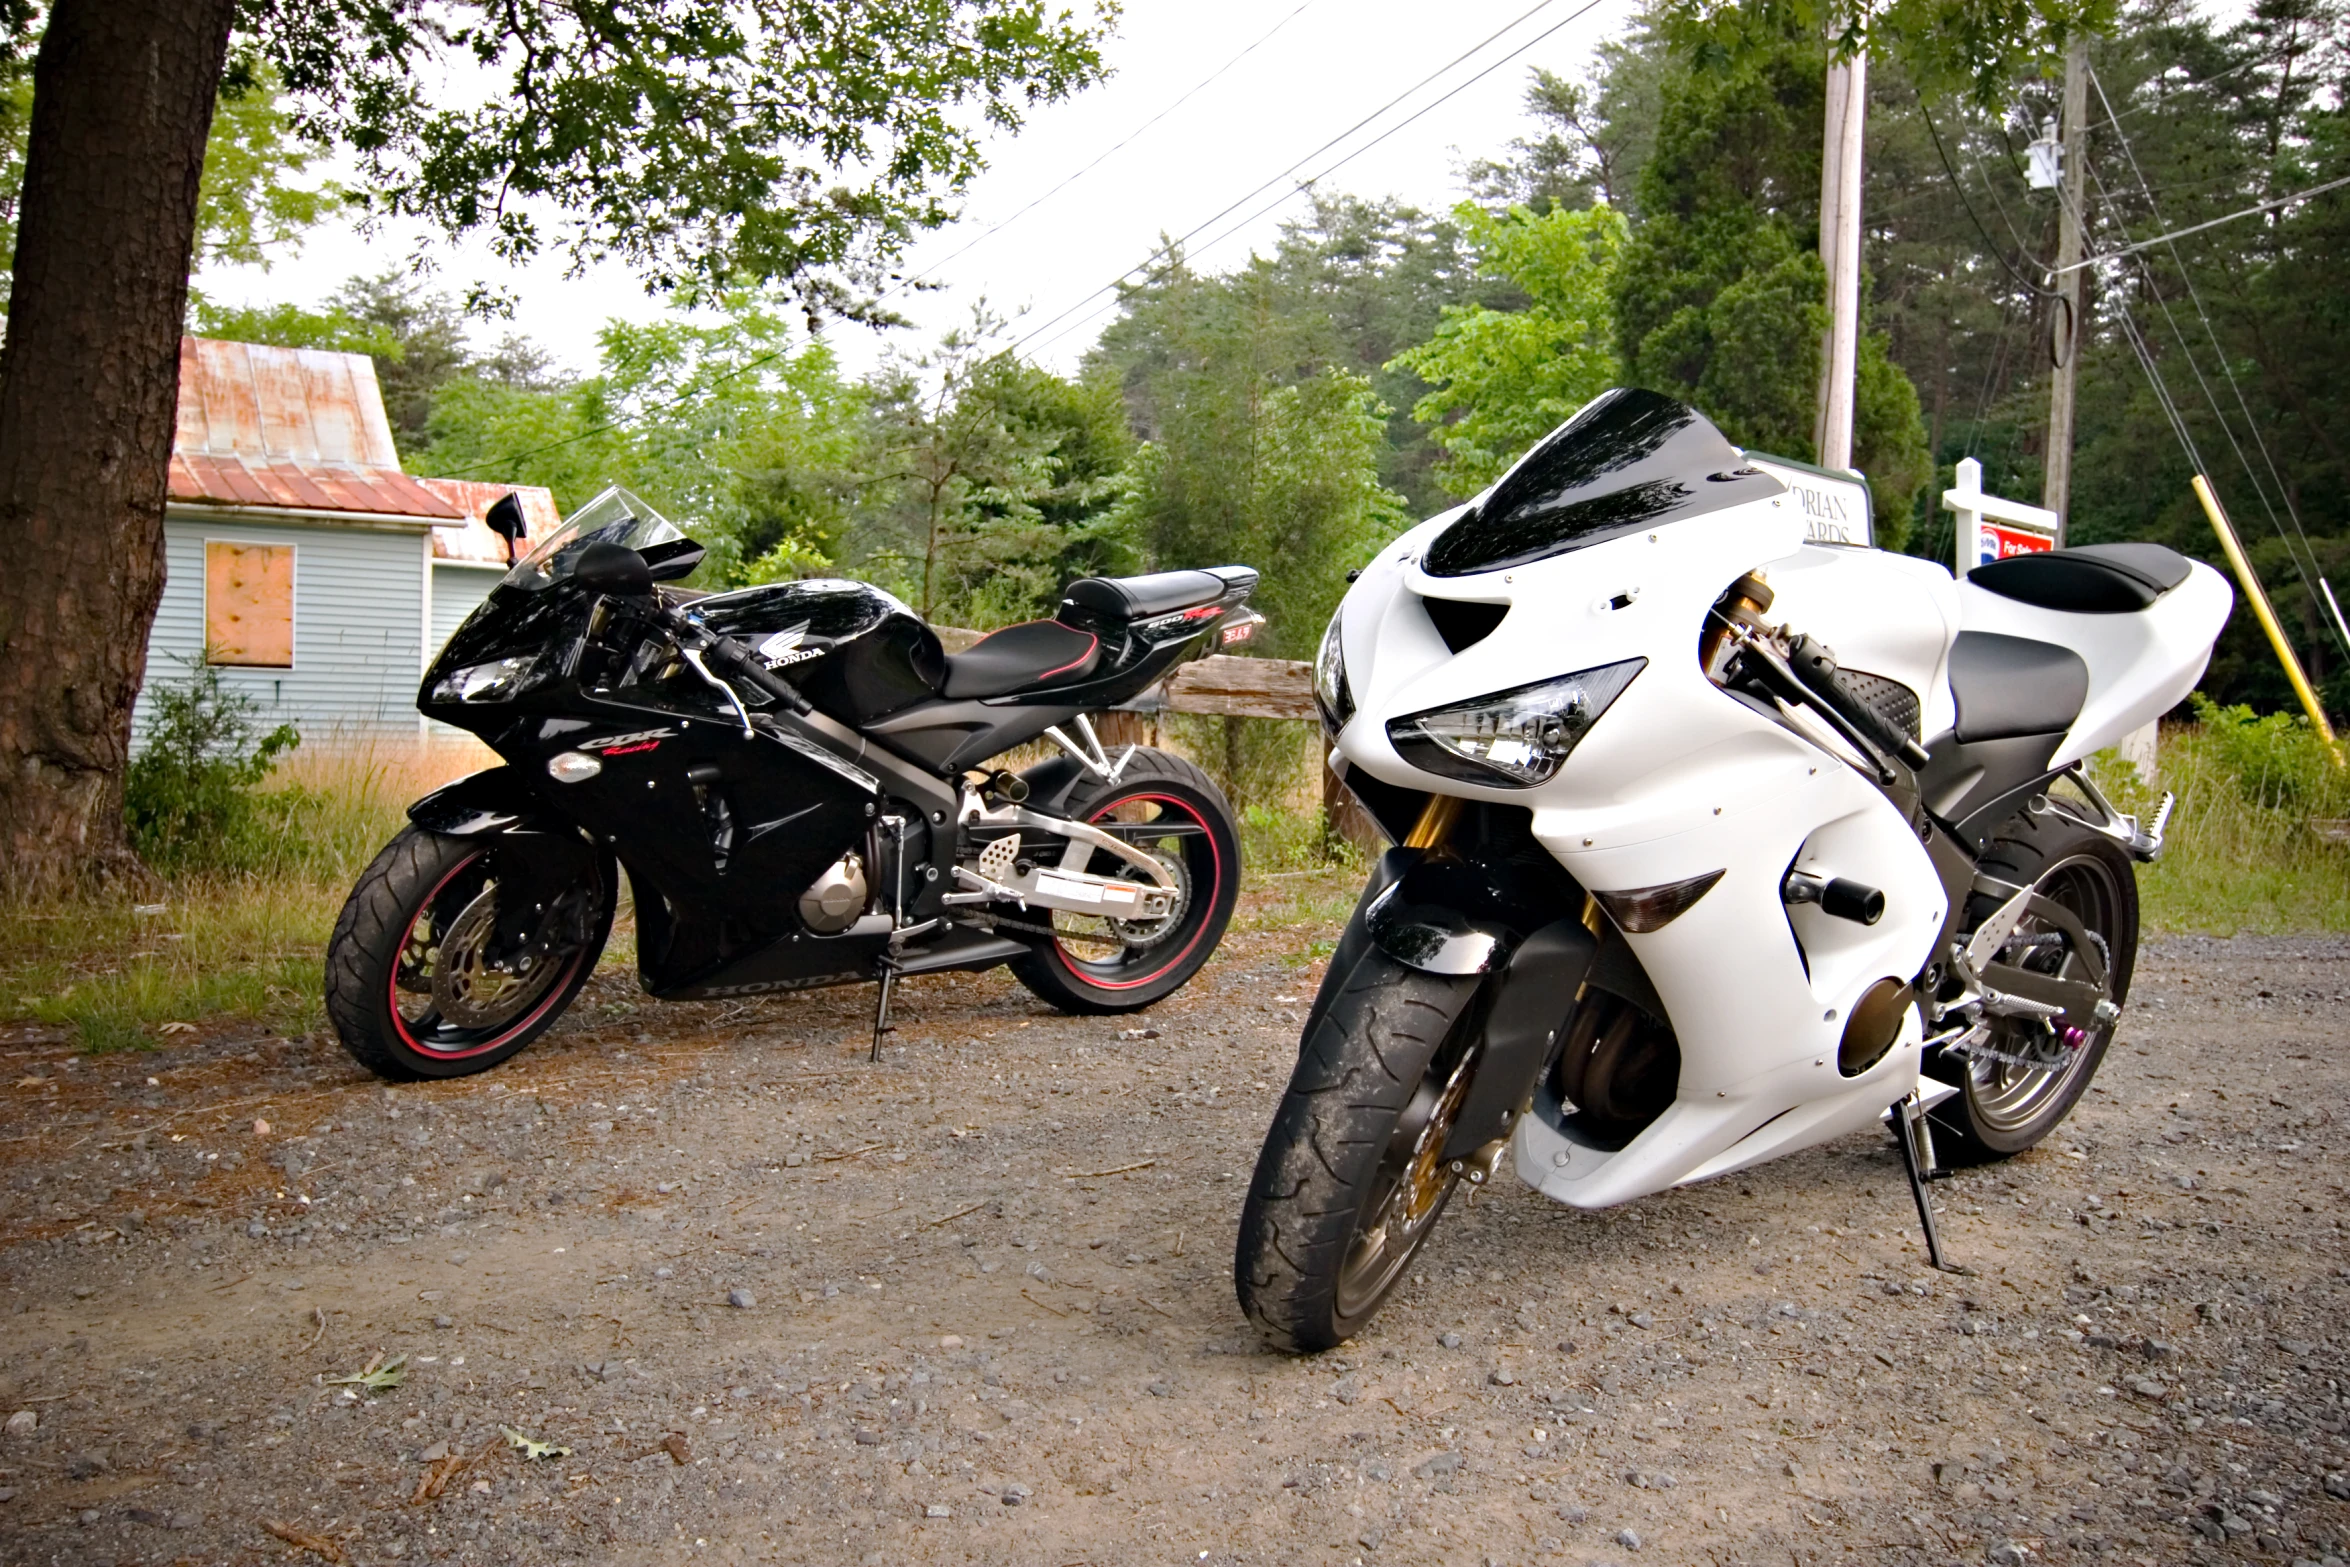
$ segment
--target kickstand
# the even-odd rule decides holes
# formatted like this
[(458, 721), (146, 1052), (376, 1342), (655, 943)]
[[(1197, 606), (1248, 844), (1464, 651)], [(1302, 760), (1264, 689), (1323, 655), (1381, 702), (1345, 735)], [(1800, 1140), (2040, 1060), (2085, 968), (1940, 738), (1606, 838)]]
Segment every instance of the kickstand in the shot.
[(1931, 1133), (1923, 1105), (1914, 1091), (1892, 1105), (1891, 1116), (1895, 1134), (1924, 1233), (1930, 1264), (1939, 1271), (1965, 1275), (1973, 1270), (1948, 1263), (1943, 1250), (1927, 1185), (1934, 1177)]
[(889, 1012), (897, 971), (896, 966), (884, 958), (881, 969), (869, 1061), (876, 1064), (880, 1063), (883, 1036), (894, 1031), (894, 1026), (889, 1020)]

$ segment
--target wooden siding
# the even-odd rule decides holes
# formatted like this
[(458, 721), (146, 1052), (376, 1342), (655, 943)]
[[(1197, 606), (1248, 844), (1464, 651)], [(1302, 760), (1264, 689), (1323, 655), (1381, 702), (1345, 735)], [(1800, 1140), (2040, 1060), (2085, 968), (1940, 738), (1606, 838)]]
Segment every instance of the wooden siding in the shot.
[(504, 570), (436, 561), (432, 569), (432, 610), (430, 640), (431, 657), (436, 657), (456, 629), (488, 595), (501, 578)]
[[(263, 726), (292, 722), (311, 746), (416, 735), (421, 723), (414, 704), (422, 667), (427, 539), (420, 533), (367, 530), (332, 523), (312, 527), (259, 521), (195, 519), (166, 513), (167, 580), (149, 642), (146, 685), (182, 682), (202, 659), (205, 622), (205, 545), (208, 540), (296, 546), (293, 667), (286, 669), (221, 668), (222, 683), (251, 697)], [(144, 740), (151, 699), (143, 689), (133, 720), (134, 746)]]

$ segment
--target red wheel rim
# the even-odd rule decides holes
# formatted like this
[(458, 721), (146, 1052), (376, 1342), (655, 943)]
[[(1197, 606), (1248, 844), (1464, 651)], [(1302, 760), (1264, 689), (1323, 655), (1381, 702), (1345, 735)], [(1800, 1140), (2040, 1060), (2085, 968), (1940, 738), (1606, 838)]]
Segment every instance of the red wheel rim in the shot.
[[(418, 1040), (399, 1008), (399, 964), (396, 958), (387, 977), (387, 1012), (400, 1039), (417, 1054), (439, 1061), (460, 1061), (496, 1050), (538, 1023), (565, 993), (586, 953), (575, 951), (562, 973), (528, 1014), (487, 1040), (456, 1050)], [(453, 880), (484, 857), (477, 851), (452, 866), (418, 905), (417, 915), (412, 917), (407, 928), (412, 930), (416, 919), (432, 906)]]
[(1199, 828), (1209, 848), (1213, 881), (1205, 900), (1195, 895), (1193, 905), (1202, 915), (1182, 947), (1157, 968), (1139, 977), (1116, 979), (1097, 977), (1088, 965), (1070, 953), (1056, 932), (1054, 946), (1064, 965), (1089, 987), (1109, 991), (1126, 991), (1151, 984), (1182, 964), (1196, 948), (1208, 929), (1208, 915), (1222, 890), (1223, 866), (1217, 836), (1196, 807), (1181, 798), (1160, 794), (1138, 794), (1122, 797), (1094, 813), (1088, 820), (1099, 823), (1116, 809), (1139, 803), (1152, 803), (1181, 813)]

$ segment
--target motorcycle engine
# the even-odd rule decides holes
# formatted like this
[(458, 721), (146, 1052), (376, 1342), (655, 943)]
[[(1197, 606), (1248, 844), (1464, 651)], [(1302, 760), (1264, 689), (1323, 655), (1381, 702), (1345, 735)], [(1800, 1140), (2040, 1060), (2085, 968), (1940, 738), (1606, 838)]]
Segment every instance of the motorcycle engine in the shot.
[(868, 888), (861, 856), (850, 852), (825, 870), (800, 896), (797, 909), (804, 924), (814, 933), (831, 934), (847, 929), (862, 915), (868, 900)]

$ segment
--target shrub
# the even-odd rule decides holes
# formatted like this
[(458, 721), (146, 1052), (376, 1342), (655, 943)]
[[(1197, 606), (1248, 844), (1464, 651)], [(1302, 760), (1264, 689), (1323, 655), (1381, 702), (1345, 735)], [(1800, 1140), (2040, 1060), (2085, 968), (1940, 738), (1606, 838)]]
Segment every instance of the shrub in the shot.
[(151, 865), (166, 872), (243, 870), (256, 865), (265, 850), (267, 835), (255, 796), (282, 754), (300, 744), (296, 729), (286, 723), (260, 734), (252, 699), (222, 683), (217, 667), (184, 659), (186, 680), (151, 687), (152, 717), (146, 744), (131, 765), (126, 778), (125, 811), (134, 847)]

